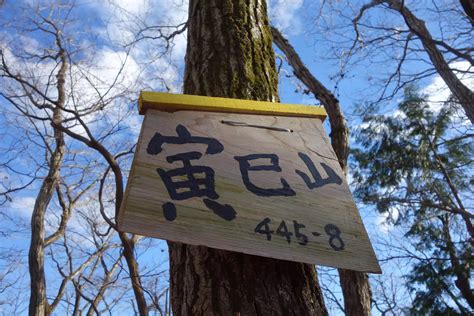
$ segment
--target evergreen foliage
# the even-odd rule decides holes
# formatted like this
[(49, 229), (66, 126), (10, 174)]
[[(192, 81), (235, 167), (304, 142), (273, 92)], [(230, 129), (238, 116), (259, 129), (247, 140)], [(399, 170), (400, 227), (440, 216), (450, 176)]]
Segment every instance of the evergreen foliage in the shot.
[(458, 119), (459, 106), (452, 100), (445, 103), (439, 111), (435, 110), (430, 102), (413, 87), (405, 89), (405, 96), (394, 115), (369, 115), (363, 118), (363, 123), (356, 136), (358, 148), (353, 150), (353, 161), (355, 195), (362, 203), (374, 206), (378, 212), (385, 214), (390, 224), (406, 228), (405, 237), (412, 242), (410, 256), (413, 264), (410, 274), (406, 277), (407, 287), (415, 295), (409, 313), (419, 315), (454, 315), (471, 313), (474, 308), (473, 293), (470, 283), (474, 261), (472, 256), (473, 244), (472, 214), (473, 204), (473, 156), (474, 150), (472, 126)]

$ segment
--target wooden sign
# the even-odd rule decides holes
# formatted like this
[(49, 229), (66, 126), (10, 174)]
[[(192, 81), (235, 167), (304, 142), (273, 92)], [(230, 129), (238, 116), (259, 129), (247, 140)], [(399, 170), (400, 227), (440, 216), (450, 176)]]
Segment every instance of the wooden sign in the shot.
[(325, 114), (322, 108), (229, 99), (153, 93), (146, 92), (141, 95), (140, 110), (145, 116), (119, 219), (119, 228), (124, 231), (190, 244), (210, 247), (281, 259), (375, 273), (381, 271), (346, 182), (322, 125)]

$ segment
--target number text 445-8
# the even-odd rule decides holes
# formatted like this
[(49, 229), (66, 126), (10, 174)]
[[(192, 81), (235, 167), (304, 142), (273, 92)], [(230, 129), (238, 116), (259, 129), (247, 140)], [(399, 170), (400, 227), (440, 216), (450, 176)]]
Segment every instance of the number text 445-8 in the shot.
[[(293, 225), (289, 224), (290, 228), (289, 230), (287, 224), (283, 219), (275, 230), (271, 229), (277, 225), (272, 225), (272, 220), (269, 218), (265, 218), (260, 222), (259, 222), (255, 228), (255, 233), (264, 234), (269, 242), (272, 240), (272, 235), (282, 236), (289, 244), (294, 241), (303, 246), (307, 245), (310, 241), (308, 236), (323, 238), (322, 234), (317, 232), (305, 232), (306, 225), (293, 220)], [(341, 237), (341, 231), (335, 224), (328, 224), (324, 226), (324, 231), (328, 238), (327, 242), (332, 249), (336, 251), (344, 250), (344, 242)], [(293, 229), (291, 232), (291, 225)]]

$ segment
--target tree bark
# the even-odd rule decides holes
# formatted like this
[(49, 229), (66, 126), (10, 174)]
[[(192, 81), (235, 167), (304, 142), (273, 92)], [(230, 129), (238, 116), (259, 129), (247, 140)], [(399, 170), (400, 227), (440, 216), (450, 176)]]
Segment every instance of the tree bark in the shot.
[[(299, 56), (287, 39), (276, 28), (272, 27), (273, 41), (284, 54), (293, 70), (295, 75), (321, 103), (328, 114), (331, 130), (331, 143), (344, 174), (347, 174), (347, 162), (349, 151), (349, 130), (343, 113), (340, 107), (338, 99), (319, 81), (315, 78), (304, 64)], [(338, 269), (344, 300), (344, 310), (346, 315), (371, 315), (371, 292), (367, 274), (350, 270)]]
[(461, 5), (464, 11), (469, 18), (472, 24), (474, 25), (474, 4), (472, 0), (460, 0)]
[[(135, 257), (135, 235), (128, 237), (126, 233), (118, 232), (122, 244), (123, 250), (123, 254), (125, 258), (129, 271), (130, 279), (134, 293), (137, 306), (139, 314), (142, 316), (148, 315), (148, 309), (141, 281), (140, 271), (138, 263)], [(117, 205), (121, 205), (121, 202), (117, 202), (116, 201)]]
[[(171, 301), (174, 315), (327, 315), (314, 266), (300, 263), (284, 261), (201, 247), (169, 242), (170, 259)], [(260, 100), (278, 101), (277, 79), (271, 33), (269, 28), (265, 1), (207, 0), (190, 0), (188, 38), (184, 86), (184, 92), (190, 94)]]
[[(454, 273), (456, 277), (455, 285), (459, 290), (463, 299), (468, 303), (470, 307), (474, 310), (474, 294), (471, 287), (470, 277), (469, 258), (464, 263), (460, 262), (458, 255), (456, 252), (456, 248), (452, 239), (449, 226), (450, 220), (449, 215), (439, 217), (442, 223), (442, 227), (444, 238), (446, 242), (446, 247), (450, 262)], [(472, 254), (472, 249), (470, 246), (465, 253)]]
[[(45, 228), (45, 216), (47, 209), (55, 190), (59, 177), (65, 149), (64, 133), (54, 127), (55, 146), (54, 150), (51, 154), (48, 173), (43, 181), (35, 202), (31, 219), (31, 238), (28, 258), (29, 262), (30, 290), (29, 315), (42, 316), (50, 314), (46, 293), (46, 284), (44, 266)], [(59, 56), (61, 65), (56, 77), (58, 97), (53, 112), (53, 123), (60, 123), (62, 120), (62, 108), (65, 102), (65, 76), (67, 67), (66, 53), (60, 45)]]
[(48, 174), (43, 181), (42, 185), (35, 201), (31, 221), (31, 238), (29, 252), (30, 294), (29, 315), (41, 316), (48, 315), (49, 311), (46, 293), (46, 286), (44, 266), (45, 230), (45, 214), (54, 192), (57, 181), (59, 177), (59, 171), (61, 166), (64, 153), (64, 143), (63, 136), (55, 135), (56, 139), (56, 147), (51, 156), (49, 170)]
[(344, 299), (344, 304), (345, 314), (349, 316), (356, 316), (371, 315), (371, 291), (367, 273), (364, 273), (350, 270), (338, 269), (339, 277)]

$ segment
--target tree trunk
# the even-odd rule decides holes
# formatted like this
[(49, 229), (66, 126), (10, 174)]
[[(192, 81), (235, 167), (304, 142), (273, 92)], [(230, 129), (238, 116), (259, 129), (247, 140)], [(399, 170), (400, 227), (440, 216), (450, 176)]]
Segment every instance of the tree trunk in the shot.
[[(450, 221), (450, 217), (447, 215), (438, 217), (442, 223), (442, 228), (447, 250), (452, 268), (453, 271), (456, 277), (455, 284), (459, 290), (463, 299), (468, 303), (470, 307), (474, 310), (474, 294), (471, 287), (469, 262), (467, 259), (464, 263), (460, 261), (457, 253), (456, 252), (456, 248), (452, 239), (449, 226)], [(465, 253), (472, 254), (472, 249), (468, 249)]]
[[(170, 260), (171, 300), (174, 315), (327, 315), (314, 266), (305, 264), (278, 260), (201, 247), (169, 242)], [(278, 101), (277, 82), (271, 33), (269, 28), (265, 1), (207, 0), (190, 0), (184, 92), (190, 94), (273, 101)]]
[(460, 0), (461, 5), (464, 11), (471, 21), (471, 25), (472, 23), (474, 26), (474, 4), (472, 0)]
[(358, 316), (371, 315), (371, 291), (368, 279), (368, 274), (356, 271), (342, 269), (338, 269), (339, 277), (344, 299), (344, 304), (345, 314), (349, 316)]
[(31, 238), (29, 252), (30, 296), (29, 311), (29, 315), (41, 316), (48, 315), (49, 311), (46, 293), (46, 285), (44, 267), (44, 257), (45, 215), (47, 208), (54, 193), (55, 187), (59, 176), (59, 172), (64, 152), (64, 144), (62, 135), (60, 139), (57, 136), (56, 147), (50, 159), (49, 173), (44, 180), (37, 196), (33, 210), (31, 221)]
[[(55, 147), (51, 155), (48, 167), (49, 171), (42, 184), (36, 199), (32, 214), (31, 223), (31, 238), (28, 258), (29, 262), (30, 290), (29, 315), (42, 316), (50, 314), (46, 293), (46, 286), (44, 266), (45, 230), (45, 215), (50, 201), (53, 196), (58, 180), (65, 150), (64, 133), (54, 127)], [(67, 68), (66, 54), (64, 50), (60, 48), (59, 55), (61, 66), (57, 75), (57, 85), (58, 97), (53, 112), (53, 123), (60, 123), (62, 120), (62, 108), (65, 102), (65, 76)]]
[(400, 12), (410, 30), (417, 35), (436, 70), (448, 87), (451, 92), (464, 109), (466, 114), (470, 121), (474, 124), (474, 93), (460, 80), (449, 66), (449, 65), (438, 48), (429, 31), (426, 27), (424, 21), (416, 17), (405, 5), (403, 1), (399, 0), (385, 0), (384, 2), (388, 4), (390, 8)]
[[(272, 27), (272, 32), (275, 43), (278, 47), (285, 55), (289, 63), (294, 70), (295, 75), (311, 92), (321, 103), (324, 107), (328, 115), (331, 128), (331, 143), (344, 174), (347, 174), (347, 162), (349, 151), (349, 130), (343, 113), (340, 107), (338, 99), (320, 82), (315, 78), (303, 63), (301, 59), (289, 42), (283, 36), (277, 29)], [(371, 314), (371, 292), (367, 274), (350, 270), (338, 269), (344, 300), (344, 310), (347, 315), (361, 316)]]
[[(139, 315), (143, 316), (148, 315), (148, 309), (145, 297), (143, 288), (141, 282), (140, 271), (138, 263), (135, 257), (135, 246), (136, 244), (134, 235), (129, 238), (126, 233), (118, 232), (119, 237), (121, 241), (123, 249), (123, 254), (127, 264), (129, 271), (130, 279), (134, 293)], [(116, 201), (117, 205), (121, 205), (121, 202), (117, 202)], [(117, 199), (117, 201), (121, 200), (123, 199)]]

